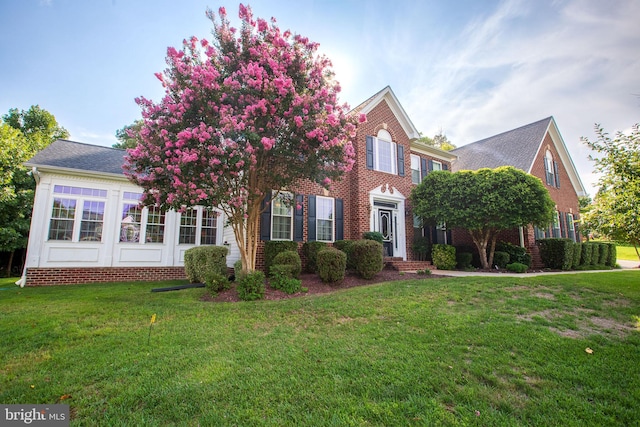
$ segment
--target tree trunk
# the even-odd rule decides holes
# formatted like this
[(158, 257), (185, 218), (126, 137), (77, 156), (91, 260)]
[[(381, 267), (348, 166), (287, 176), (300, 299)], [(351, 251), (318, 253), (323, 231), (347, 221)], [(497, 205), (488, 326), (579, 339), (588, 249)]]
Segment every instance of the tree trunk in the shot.
[(10, 252), (6, 274), (7, 272), (7, 277), (11, 277), (11, 273), (12, 273), (11, 269), (15, 252), (15, 250), (14, 250)]

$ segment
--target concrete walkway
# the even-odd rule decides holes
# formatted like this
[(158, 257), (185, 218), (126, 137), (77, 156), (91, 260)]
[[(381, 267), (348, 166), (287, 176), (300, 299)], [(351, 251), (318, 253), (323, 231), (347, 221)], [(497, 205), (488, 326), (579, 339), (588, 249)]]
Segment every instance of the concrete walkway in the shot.
[(616, 262), (622, 269), (606, 270), (567, 271), (520, 273), (502, 273), (472, 272), (460, 271), (438, 270), (432, 270), (432, 274), (441, 276), (460, 277), (482, 276), (487, 277), (531, 277), (556, 274), (568, 274), (591, 273), (614, 272), (634, 270), (639, 273), (638, 279), (640, 284), (640, 262), (620, 260)]

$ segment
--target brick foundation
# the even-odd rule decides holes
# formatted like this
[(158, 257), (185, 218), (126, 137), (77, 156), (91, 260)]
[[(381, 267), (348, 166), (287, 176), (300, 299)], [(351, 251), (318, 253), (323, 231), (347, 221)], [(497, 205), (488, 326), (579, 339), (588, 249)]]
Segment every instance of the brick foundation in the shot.
[(41, 286), (92, 283), (119, 282), (134, 281), (148, 281), (177, 280), (186, 278), (184, 267), (98, 267), (94, 268), (28, 268), (26, 278), (26, 286)]

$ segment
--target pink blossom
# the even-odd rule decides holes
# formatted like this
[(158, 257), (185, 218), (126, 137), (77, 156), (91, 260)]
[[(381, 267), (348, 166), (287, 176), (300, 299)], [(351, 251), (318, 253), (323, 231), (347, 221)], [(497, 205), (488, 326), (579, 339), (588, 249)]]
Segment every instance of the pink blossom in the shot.
[(358, 117), (358, 122), (361, 123), (366, 123), (367, 121), (367, 117), (365, 113), (360, 113)]
[(302, 127), (303, 125), (303, 121), (301, 117), (299, 116), (295, 116), (294, 119), (295, 123), (297, 127)]
[(271, 138), (264, 137), (261, 139), (261, 143), (263, 144), (265, 150), (268, 151), (275, 145), (275, 140)]

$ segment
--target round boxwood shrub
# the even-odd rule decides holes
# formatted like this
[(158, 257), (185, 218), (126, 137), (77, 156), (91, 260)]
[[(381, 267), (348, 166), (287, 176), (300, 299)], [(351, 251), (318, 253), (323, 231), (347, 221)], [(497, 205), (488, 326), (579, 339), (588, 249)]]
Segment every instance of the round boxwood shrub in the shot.
[(301, 270), (301, 260), (299, 254), (295, 251), (284, 251), (277, 254), (273, 259), (271, 267), (275, 265), (288, 265), (292, 267), (291, 272), (293, 278), (298, 278), (300, 274)]
[(275, 241), (271, 240), (265, 242), (264, 256), (265, 258), (265, 272), (267, 275), (270, 271), (270, 267), (273, 263), (273, 259), (281, 252), (288, 251), (297, 251), (298, 247), (298, 243), (294, 241)]
[(363, 235), (363, 239), (376, 241), (382, 244), (383, 242), (383, 237), (382, 233), (373, 231), (368, 231), (370, 232), (364, 232)]
[(456, 255), (457, 268), (464, 270), (466, 270), (472, 268), (472, 264), (473, 254), (469, 252), (457, 252)]
[(510, 261), (510, 257), (509, 253), (501, 251), (494, 251), (494, 256), (493, 261), (494, 265), (496, 265), (500, 268), (504, 269), (506, 266)]
[(346, 270), (347, 256), (343, 251), (334, 248), (328, 247), (318, 252), (317, 256), (318, 274), (323, 282), (332, 283), (338, 282), (344, 279)]
[(515, 263), (507, 264), (506, 267), (507, 270), (517, 273), (523, 273), (527, 271), (528, 270), (528, 266), (524, 264), (516, 262)]
[(382, 243), (374, 240), (368, 240), (364, 239), (353, 242), (352, 254), (354, 259), (356, 273), (366, 279), (371, 279), (383, 269), (383, 250)]
[(345, 253), (347, 257), (347, 269), (355, 269), (355, 264), (352, 253), (353, 245), (354, 241), (350, 240), (338, 240), (333, 243), (333, 247)]

